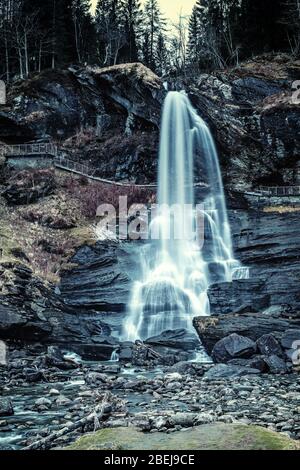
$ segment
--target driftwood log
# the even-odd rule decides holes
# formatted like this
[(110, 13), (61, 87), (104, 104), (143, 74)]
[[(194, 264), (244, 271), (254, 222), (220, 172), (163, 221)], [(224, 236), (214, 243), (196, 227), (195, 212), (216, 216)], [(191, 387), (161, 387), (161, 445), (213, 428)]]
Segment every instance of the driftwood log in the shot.
[(30, 450), (46, 450), (51, 448), (53, 443), (54, 442), (64, 436), (78, 429), (83, 428), (86, 424), (94, 423), (94, 432), (101, 428), (101, 421), (103, 421), (104, 417), (107, 418), (112, 408), (110, 403), (111, 395), (108, 391), (104, 396), (102, 401), (103, 402), (96, 406), (93, 412), (89, 414), (85, 417), (57, 431), (52, 433), (48, 436), (33, 443), (25, 447), (21, 450), (29, 451)]
[(159, 353), (157, 352), (149, 346), (139, 340), (138, 340), (135, 342), (136, 348), (145, 351), (147, 354), (148, 358), (159, 359), (159, 360), (162, 364), (165, 363), (167, 364), (167, 362), (166, 358)]

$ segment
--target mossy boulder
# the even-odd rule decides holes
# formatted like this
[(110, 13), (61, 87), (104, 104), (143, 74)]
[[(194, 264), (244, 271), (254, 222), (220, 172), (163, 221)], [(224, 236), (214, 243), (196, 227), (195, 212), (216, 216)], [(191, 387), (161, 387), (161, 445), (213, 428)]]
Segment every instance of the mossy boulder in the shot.
[(184, 432), (179, 431), (168, 434), (166, 433), (158, 433), (146, 434), (133, 427), (109, 429), (103, 429), (95, 433), (84, 436), (68, 447), (67, 450), (171, 450), (175, 449), (180, 450), (300, 450), (300, 444), (292, 440), (285, 436), (257, 426), (251, 426), (236, 424), (229, 424), (215, 423), (217, 424), (197, 426)]

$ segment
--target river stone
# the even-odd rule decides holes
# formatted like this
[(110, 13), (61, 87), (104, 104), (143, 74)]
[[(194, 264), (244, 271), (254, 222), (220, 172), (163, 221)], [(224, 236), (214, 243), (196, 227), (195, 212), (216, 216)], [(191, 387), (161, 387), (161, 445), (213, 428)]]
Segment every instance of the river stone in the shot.
[(169, 426), (174, 426), (191, 427), (194, 425), (197, 418), (197, 414), (188, 412), (190, 413), (178, 412), (180, 413), (175, 413), (172, 417), (168, 419)]
[(56, 405), (61, 406), (66, 406), (71, 404), (72, 402), (71, 400), (63, 395), (61, 395), (57, 397), (55, 401)]
[(276, 355), (280, 357), (283, 357), (283, 351), (280, 344), (276, 338), (271, 334), (266, 334), (259, 338), (256, 343), (259, 351), (263, 355), (267, 356)]
[(250, 375), (260, 374), (260, 371), (257, 369), (247, 367), (243, 367), (234, 365), (222, 364), (217, 364), (210, 369), (204, 374), (204, 378), (208, 380), (213, 380), (221, 378), (225, 379), (235, 377), (241, 377), (246, 375)]
[(14, 415), (14, 411), (13, 406), (10, 400), (6, 398), (0, 398), (0, 417), (3, 417), (10, 416)]
[(226, 362), (231, 359), (236, 358), (248, 358), (254, 355), (256, 351), (256, 344), (250, 339), (233, 333), (229, 336), (219, 341), (214, 347), (212, 353), (212, 358), (217, 362), (222, 363)]
[(44, 397), (40, 397), (42, 398), (37, 399), (34, 404), (34, 408), (45, 407), (46, 409), (51, 408), (52, 404), (51, 400), (48, 399)]

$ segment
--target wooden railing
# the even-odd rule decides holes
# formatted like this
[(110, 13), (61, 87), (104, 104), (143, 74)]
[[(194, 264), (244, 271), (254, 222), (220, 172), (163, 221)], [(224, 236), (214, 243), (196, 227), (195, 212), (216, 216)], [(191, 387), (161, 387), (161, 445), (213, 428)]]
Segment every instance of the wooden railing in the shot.
[(296, 196), (300, 195), (300, 186), (277, 186), (275, 187), (260, 187), (259, 190), (263, 195), (279, 197), (292, 196)]

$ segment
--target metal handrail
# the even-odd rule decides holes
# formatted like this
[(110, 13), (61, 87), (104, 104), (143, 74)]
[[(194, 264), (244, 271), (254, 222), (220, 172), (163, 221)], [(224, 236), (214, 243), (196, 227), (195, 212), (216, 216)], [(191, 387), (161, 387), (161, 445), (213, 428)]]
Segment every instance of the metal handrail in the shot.
[(278, 196), (276, 197), (283, 196), (289, 196), (300, 195), (300, 186), (276, 186), (270, 187), (260, 186), (259, 191), (266, 194), (270, 196)]
[(28, 155), (50, 155), (56, 157), (59, 152), (57, 146), (51, 143), (35, 143), (31, 144), (7, 145), (0, 146), (0, 151), (1, 155), (6, 156), (16, 156), (14, 157), (20, 156), (20, 157)]

